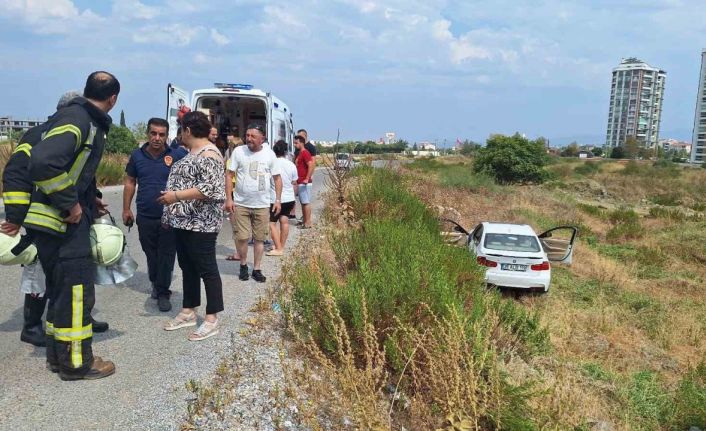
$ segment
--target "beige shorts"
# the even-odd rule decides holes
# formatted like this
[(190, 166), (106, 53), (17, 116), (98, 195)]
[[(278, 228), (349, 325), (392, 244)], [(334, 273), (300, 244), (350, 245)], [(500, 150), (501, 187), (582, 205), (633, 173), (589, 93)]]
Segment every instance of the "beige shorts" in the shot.
[(252, 237), (255, 241), (263, 241), (267, 239), (269, 232), (269, 208), (249, 208), (236, 206), (233, 218), (234, 239), (241, 241), (248, 240)]

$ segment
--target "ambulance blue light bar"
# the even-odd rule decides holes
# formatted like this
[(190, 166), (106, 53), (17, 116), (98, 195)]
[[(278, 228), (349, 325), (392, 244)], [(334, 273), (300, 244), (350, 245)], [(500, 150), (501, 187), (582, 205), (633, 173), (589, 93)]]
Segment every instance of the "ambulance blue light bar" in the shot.
[(217, 88), (223, 89), (244, 90), (251, 90), (254, 88), (253, 85), (248, 84), (232, 83), (214, 83), (214, 87)]

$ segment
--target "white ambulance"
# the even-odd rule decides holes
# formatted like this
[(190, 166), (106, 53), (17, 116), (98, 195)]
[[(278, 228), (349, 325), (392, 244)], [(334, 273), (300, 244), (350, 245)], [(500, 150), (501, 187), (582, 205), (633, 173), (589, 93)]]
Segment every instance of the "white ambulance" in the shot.
[(194, 90), (190, 98), (186, 91), (169, 83), (167, 88), (168, 94), (167, 120), (169, 124), (169, 140), (175, 139), (178, 127), (177, 116), (180, 109), (185, 106), (193, 110), (205, 113), (213, 125), (218, 128), (219, 134), (224, 140), (228, 133), (233, 132), (244, 141), (247, 125), (256, 124), (262, 126), (266, 132), (267, 141), (272, 145), (280, 139), (285, 140), (290, 147), (290, 152), (293, 152), (293, 140), (294, 134), (292, 113), (284, 102), (270, 93), (257, 89), (248, 84), (215, 83), (213, 88)]

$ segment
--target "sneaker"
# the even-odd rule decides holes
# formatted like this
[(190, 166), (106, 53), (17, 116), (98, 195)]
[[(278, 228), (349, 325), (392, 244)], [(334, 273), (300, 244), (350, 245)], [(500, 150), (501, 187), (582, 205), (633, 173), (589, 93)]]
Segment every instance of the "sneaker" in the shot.
[(242, 281), (246, 281), (249, 280), (248, 266), (246, 265), (240, 265), (239, 279)]
[(279, 249), (272, 249), (265, 254), (268, 256), (283, 256), (284, 253), (283, 250)]
[(266, 282), (266, 277), (262, 274), (261, 270), (253, 270), (252, 275), (253, 279), (257, 282), (262, 283)]
[(167, 312), (171, 310), (172, 307), (169, 296), (163, 295), (158, 298), (158, 305), (159, 311), (163, 312)]
[(163, 329), (167, 331), (171, 331), (187, 327), (196, 326), (197, 322), (197, 317), (195, 312), (188, 314), (181, 312), (180, 311), (175, 318), (165, 323)]
[(218, 321), (213, 322), (205, 321), (199, 326), (199, 328), (188, 336), (189, 341), (200, 341), (206, 339), (219, 333), (219, 328)]
[(60, 378), (65, 381), (86, 380), (94, 380), (110, 376), (110, 375), (114, 374), (116, 368), (113, 362), (109, 361), (106, 361), (99, 357), (94, 357), (93, 363), (87, 373), (83, 374), (69, 374), (62, 371), (59, 371)]

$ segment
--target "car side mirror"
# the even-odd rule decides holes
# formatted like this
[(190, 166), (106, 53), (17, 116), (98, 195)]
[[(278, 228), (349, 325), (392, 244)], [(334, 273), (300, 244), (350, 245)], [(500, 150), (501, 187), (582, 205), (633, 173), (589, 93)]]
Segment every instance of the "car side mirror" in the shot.
[(453, 228), (454, 231), (456, 232), (463, 233), (467, 233), (459, 226), (455, 225)]
[(544, 234), (543, 238), (550, 238), (552, 237), (552, 233), (550, 232), (546, 232), (548, 233)]

